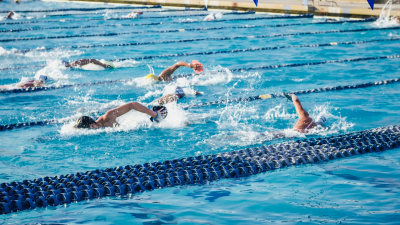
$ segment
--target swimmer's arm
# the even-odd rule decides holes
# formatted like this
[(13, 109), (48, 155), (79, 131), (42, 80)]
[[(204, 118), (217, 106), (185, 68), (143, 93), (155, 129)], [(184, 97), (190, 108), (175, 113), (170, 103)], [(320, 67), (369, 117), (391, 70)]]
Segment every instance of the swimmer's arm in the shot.
[(116, 121), (116, 118), (121, 116), (127, 113), (132, 110), (134, 110), (147, 114), (152, 117), (156, 117), (157, 115), (157, 113), (156, 112), (151, 110), (137, 102), (131, 102), (114, 109), (110, 110), (107, 112), (102, 116), (104, 121), (104, 122), (108, 122), (112, 121), (112, 122)]
[(193, 65), (189, 63), (183, 61), (179, 61), (172, 66), (168, 68), (163, 71), (162, 72), (159, 76), (159, 78), (163, 81), (172, 81), (171, 76), (179, 67), (183, 66), (193, 68)]
[(300, 118), (309, 117), (309, 116), (308, 112), (304, 109), (299, 99), (296, 95), (292, 94), (294, 95), (291, 95), (293, 103), (295, 107), (296, 111)]

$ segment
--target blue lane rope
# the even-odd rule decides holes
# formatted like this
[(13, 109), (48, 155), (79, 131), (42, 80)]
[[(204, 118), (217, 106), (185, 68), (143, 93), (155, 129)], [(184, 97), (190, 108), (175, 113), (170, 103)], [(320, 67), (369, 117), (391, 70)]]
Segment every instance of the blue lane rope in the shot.
[[(363, 41), (343, 42), (335, 42), (319, 44), (301, 45), (280, 46), (245, 49), (239, 49), (225, 50), (215, 51), (203, 52), (187, 53), (171, 54), (147, 56), (142, 56), (130, 58), (112, 59), (107, 61), (116, 61), (137, 60), (142, 60), (158, 58), (167, 58), (187, 56), (200, 55), (224, 54), (229, 53), (236, 53), (249, 52), (262, 51), (282, 49), (293, 48), (297, 48), (320, 47), (324, 47), (342, 45), (348, 45), (363, 44), (376, 42), (395, 41), (400, 40), (400, 36), (396, 38), (380, 39)], [(20, 66), (16, 67), (0, 68), (0, 71), (20, 69), (29, 68), (34, 68), (43, 67), (47, 65), (42, 65)]]
[[(157, 22), (153, 23), (131, 24), (111, 24), (93, 25), (79, 26), (57, 27), (50, 27), (40, 28), (42, 27), (34, 28), (22, 28), (18, 29), (0, 30), (0, 33), (16, 32), (44, 30), (55, 29), (77, 29), (88, 28), (109, 27), (134, 26), (149, 26), (160, 25), (168, 23), (183, 23), (190, 22), (188, 23), (197, 22), (195, 21), (183, 21), (181, 22)], [(192, 15), (183, 15), (161, 16), (140, 17), (140, 19), (148, 19), (161, 18), (192, 17), (206, 16), (210, 14), (194, 14)], [(256, 12), (252, 11), (248, 11), (248, 12), (239, 13), (237, 12), (225, 13), (222, 15), (234, 15), (232, 14), (239, 15), (253, 14)], [(97, 19), (90, 19), (93, 20), (134, 20), (131, 18), (115, 18), (107, 19), (99, 18)], [(90, 20), (88, 19), (83, 19), (86, 20)]]
[[(206, 21), (206, 22), (202, 20), (190, 21), (177, 21), (165, 22), (162, 24), (169, 23), (173, 24), (192, 23), (200, 23), (221, 22), (236, 21), (240, 21), (245, 20), (243, 21), (254, 20), (262, 20), (279, 19), (300, 18), (310, 18), (314, 16), (313, 14), (303, 14), (305, 15), (291, 16), (268, 16), (247, 18), (233, 19), (226, 19), (218, 20)], [(37, 21), (24, 21), (16, 22), (0, 23), (0, 25), (22, 24), (31, 23), (40, 23), (48, 21), (51, 22), (63, 22), (80, 21), (101, 20), (132, 20), (132, 18), (111, 18), (109, 19), (82, 19), (60, 20), (47, 20), (41, 21), (43, 20)], [(183, 17), (178, 15), (176, 16), (152, 17), (151, 18), (162, 18)], [(242, 12), (232, 12), (232, 14), (248, 14), (250, 13)], [(149, 18), (151, 17), (139, 17), (134, 20), (143, 19)], [(159, 25), (159, 23), (154, 23), (154, 25)], [(253, 11), (249, 11), (247, 12), (251, 12)]]
[[(290, 93), (298, 95), (323, 92), (345, 90), (363, 88), (385, 85), (400, 82), (400, 78), (394, 78), (396, 79), (391, 79), (380, 81), (370, 82), (359, 84), (345, 85), (341, 85), (332, 87), (328, 87), (312, 89), (289, 92)], [(232, 99), (220, 100), (204, 103), (195, 104), (193, 105), (185, 106), (182, 108), (186, 110), (196, 108), (213, 105), (218, 105), (230, 103), (247, 102), (258, 100), (262, 100), (274, 98), (278, 98), (280, 97), (285, 98), (282, 92), (275, 94), (266, 94), (254, 96), (236, 98)], [(33, 122), (28, 122), (18, 123), (12, 124), (0, 125), (0, 131), (5, 131), (20, 128), (24, 128), (36, 126), (41, 126), (45, 125), (62, 123), (61, 120), (56, 120), (48, 120)]]
[[(178, 40), (162, 41), (140, 42), (136, 42), (113, 44), (85, 45), (69, 46), (55, 47), (35, 49), (27, 49), (14, 51), (20, 53), (25, 53), (31, 51), (48, 51), (58, 49), (77, 49), (88, 48), (107, 47), (130, 46), (147, 45), (160, 44), (181, 43), (186, 42), (209, 41), (220, 41), (241, 39), (256, 38), (284, 37), (291, 36), (315, 35), (322, 34), (340, 33), (359, 32), (368, 31), (383, 30), (400, 29), (400, 27), (390, 27), (386, 28), (369, 28), (346, 30), (334, 30), (326, 31), (304, 32), (297, 33), (279, 34), (268, 35), (248, 36), (225, 37), (219, 38), (202, 38), (192, 39)], [(279, 24), (277, 25), (262, 25), (244, 26), (226, 27), (208, 28), (190, 29), (186, 29), (174, 30), (174, 32), (181, 32), (194, 30), (213, 29), (211, 30), (226, 29), (230, 28), (233, 29), (242, 29), (260, 27), (277, 27), (292, 26), (292, 24)], [(109, 36), (119, 35), (119, 34), (104, 35)], [(324, 21), (317, 24), (326, 24)], [(296, 25), (304, 25), (302, 24), (293, 24)], [(13, 39), (7, 39), (11, 41)]]
[(400, 147), (400, 126), (396, 125), (349, 133), (342, 135), (297, 140), (270, 145), (214, 154), (194, 156), (163, 161), (106, 168), (55, 176), (48, 176), (31, 180), (16, 181), (0, 184), (0, 214), (7, 214), (27, 210), (67, 204), (110, 196), (121, 196), (170, 187), (186, 185), (201, 185), (222, 179), (235, 179), (263, 173), (282, 168), (301, 165), (323, 163), (332, 160), (395, 149)]
[[(190, 9), (177, 9), (159, 10), (152, 10), (147, 12), (150, 13), (162, 13), (174, 12), (178, 12), (197, 11), (207, 11), (207, 8), (199, 9), (192, 9), (188, 8)], [(46, 19), (48, 17), (56, 17), (73, 16), (92, 15), (100, 15), (106, 12), (95, 12), (93, 13), (83, 13), (65, 14), (56, 14), (46, 15)], [(116, 12), (112, 12), (115, 13), (125, 13), (130, 11), (118, 11)]]
[[(356, 58), (333, 60), (321, 61), (317, 62), (299, 63), (289, 64), (273, 65), (254, 67), (242, 68), (230, 69), (231, 72), (235, 72), (255, 70), (266, 70), (279, 68), (290, 67), (295, 67), (308, 66), (328, 64), (337, 63), (342, 63), (351, 62), (364, 61), (384, 59), (396, 59), (400, 58), (400, 55), (391, 55), (387, 56), (365, 57), (360, 58)], [(114, 83), (122, 83), (128, 81), (132, 79), (125, 79), (121, 80), (114, 80), (102, 81), (86, 83), (79, 84), (61, 85), (57, 87), (53, 86), (49, 87), (38, 87), (23, 89), (24, 88), (12, 89), (0, 89), (0, 94), (5, 94), (33, 92), (46, 91), (52, 90), (69, 88), (76, 87), (88, 86), (99, 85), (104, 85)], [(200, 76), (197, 74), (184, 74), (182, 75), (177, 75), (171, 78), (174, 80), (181, 78), (186, 78), (194, 76)], [(223, 70), (218, 71), (212, 71), (213, 75), (220, 72), (226, 72)]]
[[(113, 9), (111, 10), (130, 9), (147, 9), (158, 8), (162, 8), (162, 6), (160, 5), (156, 5), (152, 6), (146, 6), (124, 7), (116, 7), (110, 8), (112, 7), (94, 8), (68, 8), (62, 9), (42, 10), (17, 10), (12, 12), (21, 13), (32, 13), (51, 12), (57, 12), (76, 11), (91, 11), (106, 10)], [(11, 10), (1, 10), (0, 13), (7, 13)]]

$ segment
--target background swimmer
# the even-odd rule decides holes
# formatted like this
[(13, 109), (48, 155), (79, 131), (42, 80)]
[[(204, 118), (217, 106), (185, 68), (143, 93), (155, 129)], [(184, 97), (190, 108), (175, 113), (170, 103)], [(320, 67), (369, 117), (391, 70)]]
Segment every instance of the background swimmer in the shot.
[(83, 116), (79, 118), (76, 122), (75, 128), (84, 128), (97, 129), (105, 127), (111, 127), (120, 126), (116, 120), (119, 117), (127, 113), (132, 110), (135, 110), (147, 114), (151, 116), (150, 120), (158, 122), (167, 117), (167, 112), (166, 108), (161, 106), (159, 107), (153, 107), (153, 110), (148, 109), (147, 107), (137, 102), (131, 102), (118, 107), (107, 112), (102, 116), (99, 117), (96, 121), (92, 118), (88, 116)]
[[(173, 94), (169, 94), (165, 95), (160, 98), (153, 101), (153, 103), (157, 102), (158, 104), (163, 105), (168, 103), (175, 102), (182, 98), (186, 95), (184, 91), (181, 87), (178, 86)], [(202, 94), (196, 91), (195, 92), (195, 96), (200, 95)]]
[(204, 21), (211, 21), (222, 18), (222, 14), (220, 13), (212, 13), (208, 15), (204, 18), (203, 22)]
[(141, 11), (137, 11), (139, 12), (132, 12), (126, 16), (124, 17), (131, 18), (138, 18), (140, 14), (141, 15), (144, 13)]
[(110, 68), (116, 69), (115, 68), (114, 64), (109, 61), (102, 62), (94, 59), (80, 59), (70, 63), (66, 61), (62, 61), (62, 64), (66, 67), (72, 67), (76, 68), (79, 67), (83, 69), (92, 70), (98, 70)]
[(13, 19), (12, 16), (13, 18), (14, 12), (10, 11), (7, 16), (6, 18), (9, 19)]
[(310, 117), (308, 112), (304, 109), (299, 99), (296, 95), (284, 93), (285, 97), (286, 97), (290, 100), (293, 101), (294, 107), (295, 105), (296, 112), (299, 118), (295, 125), (294, 124), (293, 130), (303, 133), (307, 133), (318, 125), (322, 125), (328, 120), (323, 116), (321, 115), (317, 117), (315, 121)]
[(191, 68), (198, 74), (203, 71), (203, 66), (199, 61), (195, 60), (193, 60), (192, 63), (188, 63), (183, 61), (180, 61), (176, 63), (172, 66), (164, 70), (158, 77), (153, 74), (149, 74), (146, 78), (147, 80), (151, 80), (155, 82), (162, 81), (172, 81), (172, 75), (179, 67), (183, 66)]
[(4, 89), (21, 88), (25, 88), (42, 87), (46, 85), (44, 84), (48, 81), (48, 77), (46, 76), (40, 76), (38, 80), (33, 80), (17, 83), (15, 86), (11, 85), (0, 86), (0, 88)]

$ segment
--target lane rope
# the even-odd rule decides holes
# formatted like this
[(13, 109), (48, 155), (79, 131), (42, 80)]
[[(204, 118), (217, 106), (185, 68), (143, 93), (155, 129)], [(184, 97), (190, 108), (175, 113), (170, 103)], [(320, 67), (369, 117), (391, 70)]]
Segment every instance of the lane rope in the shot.
[(114, 168), (96, 169), (87, 171), (55, 176), (48, 176), (31, 180), (16, 181), (0, 184), (0, 214), (5, 214), (38, 208), (50, 207), (111, 196), (121, 196), (170, 187), (186, 185), (201, 185), (222, 179), (236, 179), (263, 173), (282, 168), (302, 165), (324, 163), (332, 160), (395, 149), (400, 147), (400, 126), (396, 125), (326, 137), (312, 138), (286, 142), (270, 145), (207, 155), (199, 155), (157, 162), (120, 166)]
[[(292, 48), (300, 48), (319, 47), (323, 47), (343, 45), (351, 45), (371, 43), (377, 42), (396, 41), (400, 40), (400, 37), (395, 38), (381, 39), (361, 41), (345, 42), (335, 42), (319, 44), (301, 45), (280, 46), (268, 47), (257, 48), (245, 49), (241, 49), (223, 50), (217, 51), (201, 52), (187, 53), (171, 54), (147, 56), (131, 57), (132, 58), (112, 59), (107, 61), (117, 61), (138, 60), (142, 60), (158, 58), (167, 58), (187, 56), (200, 55), (209, 55), (218, 54), (237, 53), (250, 52), (261, 51), (274, 50)], [(34, 68), (45, 67), (46, 65), (45, 64), (41, 65), (21, 66), (16, 67), (0, 68), (0, 71), (20, 69), (29, 68)]]
[[(111, 9), (115, 10), (126, 9), (147, 9), (158, 8), (162, 8), (162, 6), (160, 5), (156, 5), (152, 6), (146, 6), (126, 7), (117, 7), (109, 8), (111, 7), (105, 8), (107, 7), (99, 8), (67, 8), (63, 9), (43, 10), (18, 10), (12, 12), (21, 13), (31, 13), (50, 12), (56, 12), (75, 11), (90, 11), (107, 10)], [(11, 10), (0, 10), (0, 13), (7, 13)]]
[[(298, 18), (308, 18), (313, 17), (313, 14), (303, 14), (305, 15), (293, 16), (283, 16), (263, 17), (242, 18), (238, 19), (222, 19), (218, 20), (206, 21), (207, 23), (214, 22), (221, 22), (238, 21), (242, 21), (242, 20), (246, 21), (253, 20), (274, 19)], [(18, 22), (0, 23), (0, 25), (10, 25), (17, 24), (36, 23), (40, 23), (43, 21), (22, 21)], [(172, 22), (174, 21), (168, 22), (164, 22), (163, 24), (167, 23), (176, 24), (194, 23), (198, 23), (205, 22), (202, 20), (197, 20), (195, 21), (178, 21)], [(84, 21), (88, 19), (81, 19), (77, 20), (75, 19), (73, 20), (54, 20), (49, 22), (61, 22), (80, 21)], [(111, 18), (109, 19), (99, 19), (102, 20), (132, 20), (132, 18)], [(231, 13), (240, 14), (245, 14), (247, 13), (241, 12), (233, 12)], [(146, 17), (138, 17), (140, 18), (135, 18), (137, 19), (144, 18)], [(153, 24), (158, 25), (158, 22)], [(156, 17), (151, 17), (154, 18), (158, 18)], [(161, 17), (164, 18), (168, 18), (166, 17)], [(253, 11), (248, 11), (251, 12)]]
[[(178, 40), (162, 41), (140, 42), (121, 43), (113, 44), (84, 45), (70, 46), (55, 47), (45, 48), (27, 49), (19, 50), (13, 52), (20, 53), (25, 53), (31, 51), (48, 51), (58, 49), (81, 49), (103, 47), (133, 46), (144, 45), (162, 44), (179, 43), (187, 42), (208, 41), (220, 41), (241, 39), (256, 38), (262, 38), (296, 36), (310, 35), (325, 34), (338, 33), (361, 32), (367, 31), (386, 30), (395, 30), (400, 29), (400, 27), (390, 27), (386, 28), (369, 28), (346, 30), (332, 30), (326, 31), (304, 32), (297, 33), (279, 34), (268, 35), (246, 36), (227, 37), (217, 38), (202, 38), (190, 39)], [(205, 28), (199, 28), (202, 29), (214, 30), (225, 29), (244, 29), (260, 27), (281, 27), (303, 25), (305, 24), (301, 23), (299, 24), (289, 24), (267, 25), (259, 25), (243, 26), (227, 27)], [(190, 31), (194, 29), (181, 29), (179, 30), (174, 30), (174, 32), (183, 32), (188, 30)], [(332, 22), (322, 22), (320, 23), (311, 23), (314, 24), (326, 24)], [(105, 35), (108, 36), (114, 36), (115, 34), (111, 35)]]
[[(378, 86), (397, 83), (400, 82), (400, 78), (394, 78), (380, 81), (370, 82), (359, 84), (345, 85), (341, 85), (332, 87), (328, 87), (312, 89), (296, 91), (292, 92), (287, 92), (293, 94), (300, 95), (314, 93), (334, 91), (347, 90), (352, 89), (365, 88), (374, 86)], [(266, 94), (254, 96), (229, 99), (196, 104), (182, 107), (185, 110), (207, 106), (214, 105), (218, 105), (232, 103), (244, 102), (248, 102), (258, 100), (263, 100), (275, 98), (286, 98), (282, 93), (278, 93), (274, 94)], [(0, 125), (0, 131), (6, 131), (21, 128), (26, 128), (30, 127), (47, 125), (64, 123), (64, 120), (58, 120), (55, 119), (51, 120), (46, 120), (34, 122), (28, 122)]]
[[(7, 30), (0, 30), (0, 33), (18, 32), (29, 31), (45, 30), (54, 29), (74, 29), (89, 28), (106, 27), (110, 27), (133, 26), (147, 26), (160, 25), (168, 23), (185, 23), (185, 21), (184, 21), (180, 22), (157, 22), (153, 23), (131, 24), (113, 24), (91, 25), (79, 26), (57, 27), (48, 27), (40, 28), (42, 27), (32, 28), (9, 29)], [(157, 16), (141, 17), (138, 19), (144, 19), (165, 18), (174, 18), (181, 17), (179, 18), (188, 17), (193, 17), (206, 16), (210, 14), (193, 14), (191, 15), (183, 15), (161, 16)], [(238, 12), (225, 13), (222, 15), (244, 15), (253, 14), (256, 12), (252, 11), (247, 11), (249, 12), (243, 12), (238, 13)], [(136, 19), (128, 18), (114, 18), (106, 19), (102, 18), (98, 18), (96, 19), (91, 19), (92, 20), (134, 20)], [(196, 21), (186, 21), (190, 23)], [(85, 21), (90, 19), (85, 19), (84, 18)], [(65, 22), (67, 21), (62, 21)]]

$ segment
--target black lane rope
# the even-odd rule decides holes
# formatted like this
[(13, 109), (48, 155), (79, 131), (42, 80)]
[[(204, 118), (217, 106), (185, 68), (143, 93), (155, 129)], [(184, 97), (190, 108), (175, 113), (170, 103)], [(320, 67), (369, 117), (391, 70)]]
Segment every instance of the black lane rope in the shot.
[(0, 214), (7, 214), (22, 211), (68, 204), (111, 196), (122, 196), (136, 194), (157, 189), (187, 185), (202, 185), (222, 179), (235, 179), (263, 173), (282, 168), (310, 164), (324, 163), (332, 160), (395, 149), (400, 148), (400, 127), (396, 125), (332, 136), (305, 139), (252, 148), (220, 153), (187, 157), (163, 161), (106, 168), (55, 176), (48, 176), (31, 180), (16, 181), (0, 184)]
[[(243, 68), (230, 69), (231, 72), (237, 72), (255, 70), (266, 70), (279, 68), (290, 67), (295, 67), (308, 66), (328, 64), (337, 63), (341, 63), (362, 61), (366, 61), (384, 59), (396, 59), (400, 58), (400, 55), (390, 55), (388, 56), (365, 57), (359, 58), (355, 58), (334, 60), (330, 60), (324, 61), (303, 63), (285, 64), (264, 66)], [(90, 86), (97, 85), (102, 85), (114, 83), (121, 83), (129, 81), (133, 79), (125, 79), (121, 80), (113, 80), (93, 82), (87, 83), (66, 85), (62, 85), (55, 87), (56, 86), (46, 87), (38, 87), (23, 89), (24, 88), (12, 89), (0, 89), (0, 94), (22, 93), (31, 92), (46, 91), (58, 89), (62, 89), (74, 87)], [(172, 78), (174, 80), (181, 78), (186, 78), (194, 76), (200, 76), (197, 74), (184, 74), (182, 75), (177, 75)], [(211, 71), (211, 73), (215, 74), (220, 72), (224, 72), (224, 70), (219, 71)]]
[[(395, 38), (381, 39), (363, 41), (343, 42), (335, 42), (319, 44), (301, 45), (278, 46), (270, 47), (255, 48), (247, 49), (241, 49), (223, 50), (217, 51), (201, 52), (187, 53), (171, 54), (147, 56), (131, 57), (132, 58), (112, 59), (107, 61), (117, 61), (138, 60), (142, 60), (158, 58), (167, 58), (178, 57), (198, 55), (209, 55), (218, 54), (237, 53), (250, 52), (261, 51), (274, 50), (292, 48), (297, 48), (320, 47), (324, 47), (342, 45), (349, 45), (362, 44), (378, 42), (393, 41), (399, 41), (400, 37)], [(17, 67), (1, 68), (0, 71), (20, 69), (29, 68), (34, 68), (45, 67), (44, 63), (43, 65), (21, 66)]]
[[(146, 11), (149, 13), (163, 13), (174, 12), (178, 12), (197, 11), (209, 11), (205, 8), (203, 9), (176, 9), (160, 10), (156, 10)], [(48, 17), (56, 17), (73, 16), (92, 15), (100, 15), (105, 13), (107, 12), (95, 12), (93, 13), (84, 13), (66, 14), (56, 14), (46, 15), (46, 19)], [(111, 12), (114, 13), (125, 13), (130, 11), (118, 11), (116, 12)]]
[[(16, 10), (12, 12), (21, 13), (32, 13), (51, 12), (57, 12), (76, 11), (90, 11), (107, 10), (111, 9), (115, 10), (126, 9), (147, 9), (158, 8), (162, 8), (162, 6), (160, 5), (156, 5), (152, 6), (144, 6), (126, 7), (128, 6), (120, 7), (116, 7), (110, 8), (112, 7), (93, 8), (68, 8), (62, 9), (42, 10)], [(0, 13), (7, 13), (11, 10), (0, 10)]]
[[(323, 34), (339, 33), (358, 32), (368, 31), (383, 30), (389, 30), (393, 29), (395, 30), (400, 29), (400, 27), (390, 27), (386, 28), (368, 28), (348, 30), (334, 30), (326, 31), (304, 32), (297, 33), (279, 34), (268, 35), (246, 36), (227, 37), (217, 38), (202, 38), (192, 39), (178, 40), (162, 41), (140, 42), (121, 43), (115, 44), (84, 45), (70, 46), (54, 47), (46, 48), (28, 49), (18, 50), (14, 53), (25, 53), (31, 51), (48, 51), (58, 49), (81, 49), (103, 47), (133, 46), (146, 45), (160, 44), (181, 43), (186, 42), (209, 41), (220, 41), (240, 39), (257, 38), (283, 37), (292, 36), (312, 35)], [(293, 24), (279, 24), (277, 25), (262, 25), (242, 26), (228, 27), (206, 28), (199, 28), (202, 29), (214, 30), (223, 29), (229, 29), (227, 28), (236, 29), (242, 29), (260, 27), (281, 27), (292, 26)], [(184, 32), (188, 30), (190, 31), (193, 29), (180, 29), (178, 30), (174, 30), (174, 32)], [(311, 23), (314, 24), (326, 24), (332, 22), (321, 22), (319, 23)], [(120, 34), (113, 34), (109, 35), (104, 36), (112, 36)], [(303, 25), (304, 23), (295, 24), (293, 25)], [(10, 41), (13, 39), (9, 39)]]
[[(34, 28), (24, 28), (16, 29), (0, 30), (0, 33), (18, 32), (29, 31), (45, 30), (54, 29), (77, 29), (88, 28), (109, 27), (134, 26), (147, 26), (162, 25), (168, 23), (185, 23), (183, 22), (155, 22), (157, 23), (153, 23), (131, 24), (113, 24), (91, 25), (79, 26), (57, 27), (50, 27), (40, 28), (42, 27)], [(206, 16), (210, 14), (193, 14), (191, 15), (183, 15), (161, 16), (140, 17), (140, 19), (166, 18), (185, 17), (193, 17)], [(225, 13), (222, 15), (233, 15), (233, 14), (237, 15), (254, 14), (254, 11), (248, 11), (250, 12), (242, 13), (233, 12), (229, 13)], [(109, 19), (106, 19), (101, 18), (95, 20), (113, 20), (113, 18)], [(122, 18), (125, 20), (134, 20), (131, 18)], [(190, 23), (195, 21), (186, 21)]]
[[(297, 18), (309, 18), (313, 17), (313, 14), (303, 14), (305, 15), (293, 16), (285, 16), (263, 17), (244, 18), (234, 19), (222, 19), (218, 20), (206, 21), (207, 23), (214, 22), (221, 22), (236, 21), (240, 21), (244, 20), (245, 21), (254, 20), (275, 19)], [(134, 20), (131, 18), (112, 18), (108, 19), (99, 18), (95, 19), (82, 19), (60, 20), (46, 20), (49, 22), (67, 22), (80, 21), (101, 20)], [(21, 21), (19, 22), (0, 23), (0, 25), (25, 24), (28, 23), (38, 23), (47, 22), (45, 21)], [(169, 22), (165, 22), (162, 24), (167, 23), (175, 24), (192, 23), (196, 23), (205, 22), (201, 20), (197, 21), (187, 21)], [(179, 15), (175, 16), (171, 16), (155, 17), (140, 17), (134, 19), (136, 20), (152, 18), (164, 18), (183, 17)], [(254, 14), (254, 11), (249, 11), (247, 12), (232, 12), (229, 14)], [(155, 23), (153, 24), (157, 25), (160, 23)], [(185, 17), (187, 17), (186, 14)]]
[[(328, 87), (312, 89), (296, 91), (292, 92), (287, 92), (293, 94), (300, 95), (314, 93), (324, 92), (345, 90), (363, 88), (392, 84), (400, 82), (400, 78), (396, 78), (392, 79), (389, 79), (381, 81), (370, 82), (359, 84), (345, 85), (341, 85), (332, 87)], [(244, 102), (248, 102), (258, 100), (264, 100), (274, 98), (285, 98), (284, 93), (279, 93), (275, 94), (266, 94), (254, 96), (229, 99), (196, 104), (182, 107), (185, 110), (213, 105), (218, 105), (232, 103)], [(10, 124), (0, 125), (0, 131), (5, 131), (20, 128), (25, 128), (29, 127), (63, 123), (63, 120), (58, 120), (55, 119), (51, 120), (46, 120), (34, 122), (27, 122)]]

